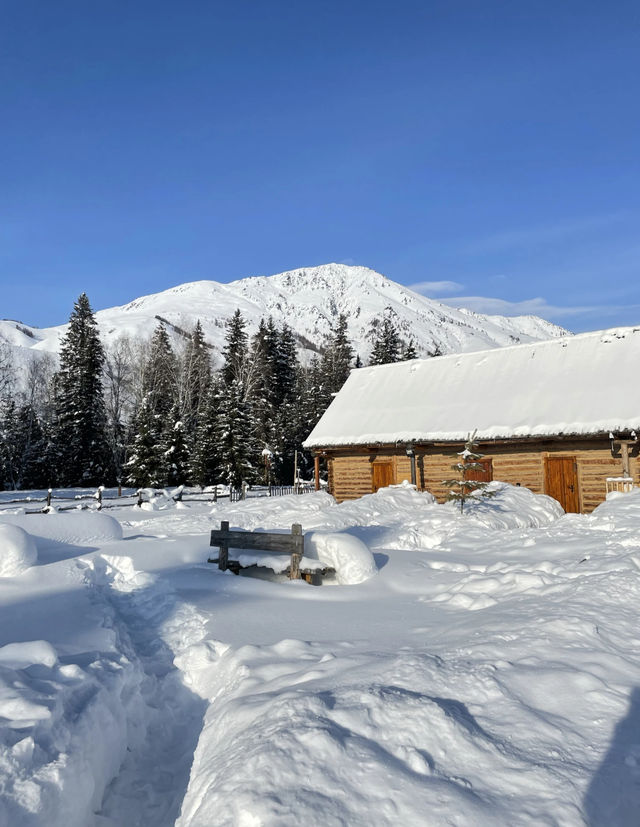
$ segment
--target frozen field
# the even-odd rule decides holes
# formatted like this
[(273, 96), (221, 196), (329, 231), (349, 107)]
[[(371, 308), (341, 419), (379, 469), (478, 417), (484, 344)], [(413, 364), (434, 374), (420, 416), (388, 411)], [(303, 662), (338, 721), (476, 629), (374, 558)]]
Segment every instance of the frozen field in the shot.
[[(361, 825), (639, 825), (640, 817), (640, 491), (612, 497), (590, 516), (564, 515), (555, 501), (495, 482), (496, 497), (471, 503), (464, 515), (403, 484), (339, 506), (326, 493), (213, 504), (160, 500), (154, 505), (30, 516), (7, 503), (0, 512), (0, 823), (3, 827), (226, 826)], [(223, 520), (245, 529), (285, 529), (300, 521), (310, 554), (331, 559), (338, 574), (320, 588), (271, 576), (235, 576), (208, 563), (208, 532)]]

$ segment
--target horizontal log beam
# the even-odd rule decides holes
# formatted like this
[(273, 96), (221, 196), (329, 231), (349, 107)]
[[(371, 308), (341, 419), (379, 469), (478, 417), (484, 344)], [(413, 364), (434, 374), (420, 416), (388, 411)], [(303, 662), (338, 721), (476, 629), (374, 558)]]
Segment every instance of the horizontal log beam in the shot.
[(234, 548), (250, 550), (260, 550), (272, 552), (291, 553), (300, 549), (303, 544), (303, 536), (299, 535), (261, 532), (252, 532), (237, 530), (224, 531), (220, 530), (211, 530), (210, 546), (216, 546), (225, 545), (229, 548)]

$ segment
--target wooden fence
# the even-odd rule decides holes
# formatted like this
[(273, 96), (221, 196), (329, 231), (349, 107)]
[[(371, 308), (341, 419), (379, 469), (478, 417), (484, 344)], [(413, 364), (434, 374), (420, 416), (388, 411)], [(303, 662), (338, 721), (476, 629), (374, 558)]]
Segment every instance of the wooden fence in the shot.
[(25, 510), (25, 514), (46, 513), (52, 509), (58, 512), (90, 509), (93, 504), (97, 510), (135, 506), (141, 507), (142, 503), (151, 499), (150, 492), (153, 498), (164, 495), (177, 502), (196, 502), (215, 503), (219, 500), (227, 499), (232, 503), (255, 497), (269, 497), (311, 493), (315, 490), (314, 484), (302, 483), (295, 486), (259, 486), (255, 487), (245, 486), (237, 489), (224, 486), (213, 486), (208, 490), (196, 491), (179, 487), (171, 494), (167, 494), (166, 489), (140, 489), (130, 493), (110, 495), (106, 493), (102, 486), (93, 493), (72, 494), (54, 493), (51, 489), (41, 496), (12, 497), (8, 499), (0, 499), (0, 511), (19, 505), (41, 505), (33, 509)]

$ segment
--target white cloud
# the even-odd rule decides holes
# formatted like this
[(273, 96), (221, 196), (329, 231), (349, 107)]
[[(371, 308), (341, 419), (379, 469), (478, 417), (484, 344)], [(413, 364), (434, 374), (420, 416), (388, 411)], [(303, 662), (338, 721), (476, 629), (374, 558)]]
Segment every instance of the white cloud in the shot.
[(414, 284), (408, 285), (408, 289), (421, 294), (426, 295), (449, 293), (454, 293), (464, 289), (464, 285), (454, 281), (442, 280), (444, 281), (427, 281), (419, 282)]
[(590, 314), (611, 315), (632, 309), (634, 305), (613, 306), (615, 305), (569, 306), (563, 307), (549, 304), (546, 299), (539, 297), (529, 299), (518, 302), (513, 302), (497, 298), (476, 296), (462, 296), (440, 300), (445, 304), (459, 308), (465, 308), (481, 314), (510, 316), (527, 315), (535, 315), (547, 319), (553, 319)]

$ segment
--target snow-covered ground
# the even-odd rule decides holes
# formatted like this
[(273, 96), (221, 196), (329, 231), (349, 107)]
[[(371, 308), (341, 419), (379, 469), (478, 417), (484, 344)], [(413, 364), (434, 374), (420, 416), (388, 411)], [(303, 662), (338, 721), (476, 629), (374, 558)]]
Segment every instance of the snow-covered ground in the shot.
[[(7, 505), (0, 514), (0, 826), (93, 827), (263, 825), (638, 825), (640, 809), (640, 491), (613, 496), (590, 516), (565, 515), (554, 500), (494, 482), (495, 497), (471, 503), (463, 513), (403, 484), (339, 506), (326, 493), (216, 504), (164, 501), (157, 507), (26, 515)], [(224, 520), (244, 529), (285, 529), (300, 521), (306, 534), (305, 556), (331, 559), (337, 575), (318, 587), (272, 575), (236, 576), (209, 563), (208, 531)]]

